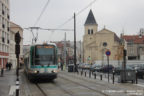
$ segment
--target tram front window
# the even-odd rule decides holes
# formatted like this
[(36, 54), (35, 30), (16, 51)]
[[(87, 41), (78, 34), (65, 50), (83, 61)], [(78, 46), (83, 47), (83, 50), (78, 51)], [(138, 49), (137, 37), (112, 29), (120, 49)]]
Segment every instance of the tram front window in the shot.
[(52, 48), (36, 48), (35, 61), (35, 65), (53, 65), (54, 63), (55, 58), (54, 60), (55, 56), (54, 58), (55, 55), (54, 54), (54, 49)]

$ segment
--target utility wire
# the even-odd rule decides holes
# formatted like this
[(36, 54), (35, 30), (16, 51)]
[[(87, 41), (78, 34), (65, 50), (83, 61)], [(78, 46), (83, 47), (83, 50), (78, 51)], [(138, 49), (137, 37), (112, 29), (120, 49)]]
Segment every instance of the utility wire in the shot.
[(46, 9), (50, 1), (51, 0), (48, 0), (46, 4), (41, 12), (34, 25), (35, 27), (37, 23), (38, 23)]
[(89, 6), (93, 6), (91, 5), (93, 4), (97, 1), (95, 0), (94, 0), (84, 8), (77, 13), (76, 16), (77, 16), (87, 9)]
[[(30, 30), (35, 30), (33, 29), (38, 30), (43, 30), (54, 31), (58, 30), (59, 31), (73, 31), (73, 29), (53, 29), (47, 28), (35, 27), (28, 27), (30, 28), (25, 28), (23, 29)], [(34, 34), (33, 33), (33, 35), (34, 35)]]
[[(93, 6), (91, 5), (93, 4), (97, 1), (95, 0), (94, 0), (85, 7), (76, 14), (76, 16), (77, 16), (87, 9), (89, 6)], [(71, 17), (62, 24), (57, 27), (57, 29), (59, 29), (66, 24), (71, 21), (74, 17), (73, 15), (72, 17)], [(54, 29), (53, 31), (50, 32), (54, 33)], [(49, 38), (51, 37), (53, 36), (49, 36)], [(52, 34), (51, 33), (51, 35), (52, 35)]]
[[(57, 27), (59, 28), (53, 29), (46, 29), (38, 27), (35, 27), (37, 23), (38, 23), (42, 16), (50, 1), (51, 0), (48, 0), (46, 4), (41, 12), (40, 16), (38, 17), (34, 25), (34, 27), (24, 28), (25, 29), (31, 29), (31, 31), (34, 37), (34, 34), (32, 30), (35, 29), (39, 30), (37, 29), (46, 30), (53, 32), (56, 30), (63, 31), (73, 31), (73, 29), (60, 29), (60, 28), (69, 22), (75, 17), (73, 16), (66, 21), (62, 24)], [(93, 0), (93, 1), (86, 6), (86, 7), (79, 11), (76, 15), (77, 16), (87, 9), (87, 8), (96, 2), (96, 0)]]
[[(87, 8), (96, 2), (96, 0), (94, 0), (85, 7), (76, 14), (76, 16), (77, 16), (87, 9)], [(69, 22), (75, 17), (73, 16), (71, 17), (66, 21), (62, 24), (57, 27), (60, 28)]]

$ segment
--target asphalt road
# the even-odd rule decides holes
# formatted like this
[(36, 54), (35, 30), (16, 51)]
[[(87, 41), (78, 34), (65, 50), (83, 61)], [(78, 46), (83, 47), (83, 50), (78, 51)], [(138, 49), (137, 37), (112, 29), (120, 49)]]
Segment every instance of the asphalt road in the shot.
[(143, 96), (143, 88), (135, 85), (135, 84), (128, 83), (124, 84), (116, 83), (115, 84), (109, 83), (104, 80), (102, 81), (99, 79), (89, 78), (88, 76), (86, 77), (76, 73), (69, 73), (65, 71), (61, 71), (59, 74), (57, 79), (52, 82), (39, 82), (38, 85), (41, 88), (39, 88), (35, 85), (37, 84), (31, 83), (27, 80), (23, 74), (22, 73), (21, 95), (19, 96), (90, 96), (88, 95), (95, 96)]

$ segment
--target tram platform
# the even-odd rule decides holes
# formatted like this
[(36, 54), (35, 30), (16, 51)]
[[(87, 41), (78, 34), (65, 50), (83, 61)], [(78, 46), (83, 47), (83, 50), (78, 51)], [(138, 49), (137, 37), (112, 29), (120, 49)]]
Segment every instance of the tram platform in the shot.
[[(2, 77), (0, 73), (0, 96), (13, 96), (16, 86), (15, 88), (16, 77), (16, 73), (15, 75), (16, 71), (13, 69), (11, 70), (4, 70), (3, 76)], [(0, 72), (1, 74), (1, 70)]]
[[(0, 96), (15, 96), (16, 88), (16, 69), (14, 69), (8, 70), (4, 69), (4, 72), (2, 77), (0, 73)], [(19, 77), (20, 81), (20, 85), (21, 85), (21, 74), (22, 70), (19, 70), (20, 76)], [(24, 95), (21, 95), (21, 91), (20, 92), (19, 96), (22, 96)], [(23, 90), (21, 86), (20, 86), (20, 90), (21, 90)], [(0, 72), (1, 74), (1, 69)]]

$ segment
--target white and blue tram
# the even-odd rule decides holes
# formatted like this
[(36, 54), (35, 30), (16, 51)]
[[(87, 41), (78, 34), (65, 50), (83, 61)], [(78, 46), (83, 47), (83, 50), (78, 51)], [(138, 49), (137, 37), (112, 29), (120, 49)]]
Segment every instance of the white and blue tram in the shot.
[(30, 50), (25, 54), (24, 59), (25, 68), (25, 72), (27, 76), (30, 81), (35, 80), (39, 80), (43, 79), (50, 80), (55, 80), (53, 79), (57, 78), (58, 67), (57, 56), (57, 48), (55, 44), (38, 44), (30, 46)]

